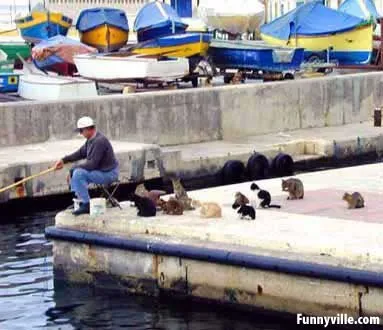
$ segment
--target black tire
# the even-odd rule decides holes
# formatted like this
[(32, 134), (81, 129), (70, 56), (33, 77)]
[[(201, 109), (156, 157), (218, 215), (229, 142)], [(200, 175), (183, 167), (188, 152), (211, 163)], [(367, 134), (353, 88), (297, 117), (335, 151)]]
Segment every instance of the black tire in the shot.
[(223, 184), (232, 184), (242, 182), (245, 178), (245, 167), (243, 163), (241, 161), (237, 160), (228, 160), (224, 165), (222, 169), (222, 180)]
[(255, 152), (248, 160), (246, 170), (249, 180), (258, 180), (267, 178), (269, 173), (269, 162), (267, 158), (262, 154), (258, 153)]
[(232, 80), (234, 76), (234, 74), (228, 73), (230, 74), (225, 74), (224, 77), (224, 83), (226, 84), (230, 84), (230, 83)]
[(284, 76), (284, 80), (294, 80), (294, 75), (291, 73), (286, 73)]
[(193, 88), (197, 88), (198, 86), (198, 77), (193, 77), (189, 80), (191, 80), (192, 86)]
[(272, 164), (272, 168), (274, 172), (275, 175), (280, 176), (288, 176), (293, 175), (294, 171), (294, 162), (291, 156), (287, 154), (283, 153), (280, 153), (273, 159)]

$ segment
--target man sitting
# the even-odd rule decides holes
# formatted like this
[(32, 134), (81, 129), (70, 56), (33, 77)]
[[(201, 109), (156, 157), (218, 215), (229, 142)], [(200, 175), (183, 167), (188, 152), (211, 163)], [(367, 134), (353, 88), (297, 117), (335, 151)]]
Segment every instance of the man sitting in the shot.
[(87, 159), (84, 163), (77, 165), (72, 168), (72, 175), (70, 185), (72, 190), (81, 201), (78, 209), (72, 212), (75, 215), (85, 214), (90, 212), (90, 198), (88, 190), (89, 183), (102, 184), (110, 184), (118, 180), (119, 172), (118, 162), (116, 158), (110, 141), (101, 133), (96, 130), (95, 124), (92, 118), (86, 116), (80, 118), (77, 122), (77, 131), (86, 138), (85, 144), (78, 150), (72, 154), (68, 155), (56, 162), (55, 169), (59, 170), (63, 168), (64, 164), (77, 161), (83, 159)]

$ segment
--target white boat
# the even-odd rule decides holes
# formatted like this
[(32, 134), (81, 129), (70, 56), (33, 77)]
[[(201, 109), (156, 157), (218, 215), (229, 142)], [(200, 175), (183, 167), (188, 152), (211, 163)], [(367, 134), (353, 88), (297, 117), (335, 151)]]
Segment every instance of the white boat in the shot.
[(222, 30), (234, 34), (242, 34), (248, 32), (254, 32), (258, 33), (260, 26), (264, 23), (265, 13), (265, 6), (261, 1), (257, 0), (200, 0), (197, 10), (198, 17), (203, 20), (203, 22), (214, 29)]
[(33, 100), (47, 101), (50, 100), (58, 100), (78, 98), (96, 97), (98, 95), (96, 85), (94, 81), (79, 78), (56, 76), (50, 76), (46, 75), (29, 73), (20, 76), (18, 90), (18, 94), (23, 98)]
[(149, 55), (133, 55), (126, 53), (112, 53), (108, 54), (90, 54), (78, 55), (73, 58), (78, 71), (81, 76), (88, 79), (92, 79), (98, 81), (135, 81), (142, 80), (166, 82), (182, 78), (189, 74), (189, 62), (187, 58), (172, 58)]

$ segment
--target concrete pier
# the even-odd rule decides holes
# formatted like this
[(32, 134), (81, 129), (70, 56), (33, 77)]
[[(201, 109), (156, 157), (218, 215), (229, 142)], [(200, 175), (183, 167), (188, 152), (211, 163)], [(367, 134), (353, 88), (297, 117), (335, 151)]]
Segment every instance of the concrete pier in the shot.
[[(113, 278), (119, 288), (133, 292), (155, 295), (163, 293), (202, 298), (249, 307), (259, 307), (282, 312), (322, 315), (334, 315), (345, 312), (351, 316), (383, 316), (381, 305), (383, 297), (383, 250), (381, 204), (383, 193), (381, 182), (383, 171), (380, 164), (363, 166), (298, 175), (305, 185), (305, 196), (303, 200), (286, 200), (287, 194), (281, 191), (281, 179), (263, 180), (257, 182), (261, 188), (270, 191), (274, 203), (282, 205), (281, 209), (257, 209), (256, 220), (240, 220), (232, 206), (235, 191), (240, 191), (251, 198), (250, 182), (190, 192), (188, 196), (201, 201), (212, 201), (221, 204), (223, 215), (222, 219), (200, 219), (199, 210), (187, 211), (181, 216), (167, 216), (160, 213), (153, 218), (137, 218), (136, 209), (126, 204), (123, 210), (109, 209), (105, 215), (95, 218), (84, 215), (76, 218), (66, 211), (57, 214), (55, 227), (47, 228), (46, 233), (54, 242), (54, 268), (71, 281), (101, 285), (103, 277)], [(360, 191), (366, 202), (366, 208), (350, 210), (342, 199), (344, 192)]]

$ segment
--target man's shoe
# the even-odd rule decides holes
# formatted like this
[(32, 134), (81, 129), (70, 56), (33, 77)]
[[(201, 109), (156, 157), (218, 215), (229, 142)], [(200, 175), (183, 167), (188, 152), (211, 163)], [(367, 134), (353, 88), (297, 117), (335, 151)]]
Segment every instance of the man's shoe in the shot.
[(78, 209), (72, 212), (72, 214), (76, 216), (78, 215), (85, 214), (89, 214), (90, 212), (90, 203), (80, 203), (80, 205)]

